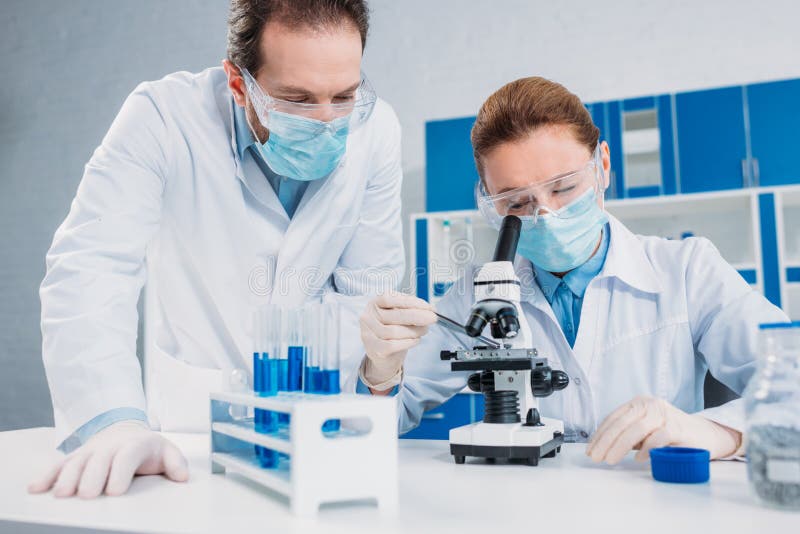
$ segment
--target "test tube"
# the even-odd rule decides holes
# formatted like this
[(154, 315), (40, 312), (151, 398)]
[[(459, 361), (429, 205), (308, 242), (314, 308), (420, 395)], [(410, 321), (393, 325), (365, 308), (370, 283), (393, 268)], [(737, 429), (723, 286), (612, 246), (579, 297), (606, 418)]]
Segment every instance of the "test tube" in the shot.
[[(320, 373), (321, 377), (319, 393), (328, 394), (340, 394), (340, 347), (339, 343), (340, 333), (340, 307), (338, 303), (331, 302), (321, 305), (320, 335), (321, 339), (320, 348)], [(335, 419), (325, 421), (322, 428), (326, 432), (338, 431), (340, 427), (340, 421)]]
[(303, 312), (305, 326), (305, 346), (306, 346), (304, 367), (303, 388), (304, 392), (309, 393), (319, 393), (321, 388), (320, 359), (320, 325), (321, 305), (316, 302), (307, 303)]
[(323, 303), (320, 324), (321, 341), (320, 368), (323, 377), (321, 383), (320, 392), (328, 394), (340, 394), (340, 348), (339, 344), (340, 324), (340, 310), (339, 303)]
[(303, 370), (305, 353), (306, 315), (303, 308), (298, 307), (287, 310), (284, 326), (286, 330), (288, 368), (287, 377), (287, 391), (302, 391), (303, 381)]
[[(275, 319), (275, 306), (264, 306), (255, 311), (253, 321), (254, 343), (253, 361), (254, 391), (256, 395), (263, 397), (276, 395), (278, 390), (278, 374), (275, 339), (277, 332), (279, 340), (280, 330), (275, 331), (276, 326), (280, 327), (280, 313), (277, 314), (277, 326)], [(277, 431), (277, 418), (274, 412), (267, 410), (256, 408), (254, 414), (254, 420), (255, 431), (259, 433), (270, 433)], [(255, 449), (256, 456), (261, 466), (265, 468), (277, 466), (278, 457), (277, 452), (256, 444)]]

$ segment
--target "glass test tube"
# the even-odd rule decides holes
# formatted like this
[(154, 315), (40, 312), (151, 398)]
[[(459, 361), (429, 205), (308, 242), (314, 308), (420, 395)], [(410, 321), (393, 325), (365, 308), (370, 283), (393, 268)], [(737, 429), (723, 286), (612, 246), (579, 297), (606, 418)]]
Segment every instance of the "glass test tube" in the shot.
[(299, 307), (286, 310), (284, 326), (286, 333), (288, 367), (287, 378), (287, 391), (302, 391), (303, 381), (303, 371), (305, 352), (305, 336), (306, 332), (305, 319), (306, 319), (304, 309)]
[[(320, 393), (329, 394), (340, 394), (340, 347), (339, 343), (340, 333), (340, 307), (338, 303), (326, 303), (321, 306), (320, 335), (320, 368), (321, 382)], [(340, 422), (337, 418), (325, 422), (322, 427), (323, 431), (338, 431), (340, 427)]]
[[(275, 307), (270, 305), (259, 308), (254, 314), (253, 324), (254, 340), (253, 364), (254, 390), (255, 394), (263, 397), (276, 395), (278, 390), (278, 372), (276, 354), (276, 348), (275, 340), (280, 338), (280, 313), (277, 314), (277, 326), (275, 319)], [(257, 408), (254, 414), (255, 431), (261, 433), (270, 433), (277, 430), (277, 415), (271, 411)], [(255, 452), (260, 465), (265, 468), (277, 465), (277, 452), (261, 446), (255, 445)]]
[(303, 391), (307, 393), (318, 393), (321, 388), (321, 380), (319, 356), (320, 352), (319, 339), (321, 304), (316, 302), (307, 303), (303, 311), (305, 328), (305, 355), (303, 385)]

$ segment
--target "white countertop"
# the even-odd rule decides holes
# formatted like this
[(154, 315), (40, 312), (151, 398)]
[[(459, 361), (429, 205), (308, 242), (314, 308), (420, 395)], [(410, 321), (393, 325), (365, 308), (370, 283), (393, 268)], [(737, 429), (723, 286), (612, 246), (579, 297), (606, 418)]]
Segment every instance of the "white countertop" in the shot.
[(584, 445), (565, 445), (556, 459), (543, 459), (537, 467), (504, 464), (488, 465), (474, 460), (457, 466), (449, 454), (447, 441), (400, 440), (400, 511), (397, 517), (381, 517), (374, 506), (363, 504), (324, 507), (317, 519), (297, 519), (289, 513), (285, 499), (235, 475), (211, 475), (209, 468), (207, 435), (169, 434), (190, 460), (191, 480), (183, 485), (155, 476), (136, 478), (127, 496), (89, 500), (54, 498), (51, 494), (29, 495), (25, 486), (58, 455), (53, 451), (52, 430), (43, 428), (0, 433), (0, 531), (12, 531), (16, 522), (142, 532), (355, 532), (487, 532), (634, 532), (648, 534), (698, 532), (730, 533), (743, 532), (782, 534), (800, 532), (800, 513), (776, 511), (758, 506), (749, 491), (744, 462), (712, 462), (710, 483), (698, 485), (675, 485), (656, 482), (651, 477), (648, 464), (635, 463), (630, 456), (620, 467), (595, 466), (584, 456)]

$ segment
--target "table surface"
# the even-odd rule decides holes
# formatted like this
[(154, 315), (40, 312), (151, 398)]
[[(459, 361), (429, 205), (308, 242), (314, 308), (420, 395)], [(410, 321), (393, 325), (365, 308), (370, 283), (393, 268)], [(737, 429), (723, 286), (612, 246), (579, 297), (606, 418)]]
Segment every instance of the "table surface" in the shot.
[(631, 455), (617, 467), (595, 465), (584, 456), (584, 445), (566, 445), (555, 459), (543, 459), (537, 467), (501, 463), (490, 465), (474, 460), (456, 466), (444, 441), (400, 440), (399, 515), (385, 518), (370, 504), (325, 506), (316, 519), (298, 519), (289, 513), (286, 499), (236, 475), (212, 475), (209, 468), (207, 435), (167, 434), (188, 456), (192, 478), (184, 484), (170, 482), (159, 476), (137, 477), (127, 495), (93, 500), (57, 499), (50, 494), (28, 495), (26, 484), (55, 458), (52, 429), (42, 428), (0, 433), (0, 521), (140, 532), (362, 532), (506, 531), (575, 532), (643, 532), (648, 534), (684, 532), (753, 532), (777, 534), (800, 532), (800, 514), (759, 507), (750, 493), (744, 462), (712, 462), (710, 483), (697, 485), (671, 485), (652, 480), (647, 463), (636, 463)]

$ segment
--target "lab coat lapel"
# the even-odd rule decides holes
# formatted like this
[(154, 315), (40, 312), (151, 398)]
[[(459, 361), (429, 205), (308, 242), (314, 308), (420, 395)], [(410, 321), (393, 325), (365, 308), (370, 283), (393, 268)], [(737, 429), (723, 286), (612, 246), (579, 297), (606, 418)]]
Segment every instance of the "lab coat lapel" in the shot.
[(336, 224), (330, 217), (331, 206), (326, 204), (339, 186), (338, 182), (341, 166), (334, 173), (324, 179), (312, 181), (308, 186), (286, 230), (277, 260), (275, 273), (276, 283), (272, 296), (272, 302), (290, 305), (298, 305), (307, 299), (315, 296), (326, 280), (319, 280), (324, 274), (317, 269), (326, 253), (325, 249), (316, 245), (315, 230), (321, 229), (323, 225)]

